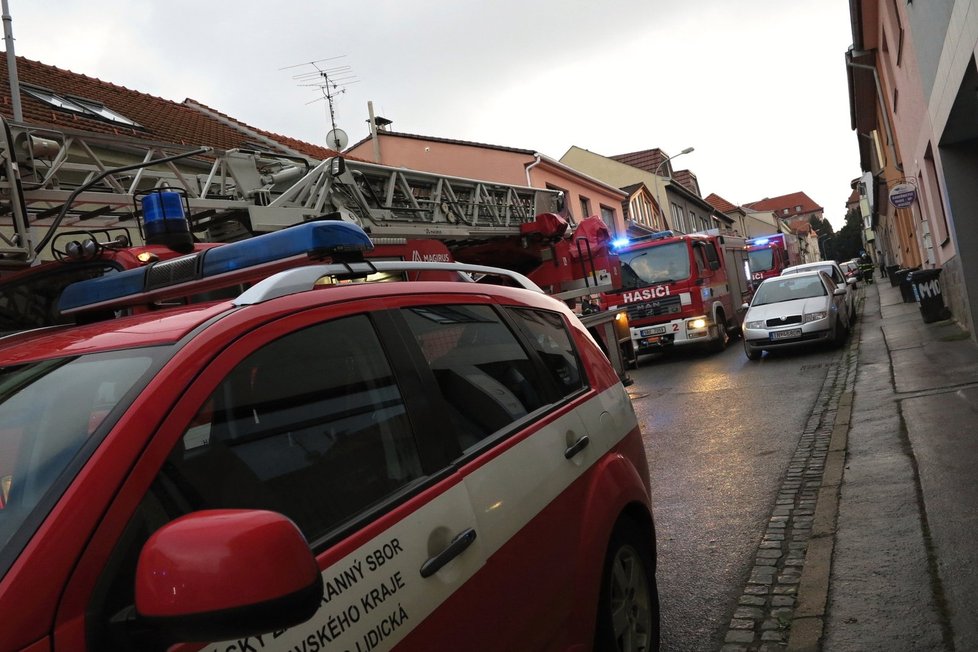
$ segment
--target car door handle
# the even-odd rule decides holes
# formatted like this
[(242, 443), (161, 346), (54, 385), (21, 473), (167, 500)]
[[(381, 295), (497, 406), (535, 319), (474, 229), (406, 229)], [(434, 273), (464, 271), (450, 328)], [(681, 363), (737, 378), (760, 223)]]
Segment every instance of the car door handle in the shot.
[(564, 454), (565, 458), (569, 460), (587, 447), (590, 442), (589, 437), (585, 435), (581, 437), (572, 445), (565, 450)]
[(426, 561), (422, 566), (420, 570), (420, 574), (422, 578), (427, 578), (433, 575), (437, 572), (449, 562), (459, 555), (475, 541), (477, 535), (475, 529), (469, 528), (458, 534), (444, 550)]

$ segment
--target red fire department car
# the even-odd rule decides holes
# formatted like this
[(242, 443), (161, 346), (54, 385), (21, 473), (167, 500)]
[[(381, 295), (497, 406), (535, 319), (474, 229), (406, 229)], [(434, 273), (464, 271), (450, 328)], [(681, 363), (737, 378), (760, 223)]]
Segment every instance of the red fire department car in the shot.
[[(159, 308), (90, 324), (25, 331), (0, 340), (0, 609), (0, 650), (342, 650), (652, 650), (659, 645), (654, 536), (644, 444), (629, 398), (607, 360), (572, 312), (517, 273), (455, 264), (356, 261), (353, 252), (370, 247), (365, 233), (345, 222), (318, 222), (68, 286), (60, 301), (65, 313), (109, 316), (127, 306), (150, 302)], [(309, 254), (324, 260), (273, 275), (231, 300), (160, 308), (186, 293), (204, 291), (278, 264), (279, 258)], [(459, 281), (362, 282), (419, 268), (451, 272)], [(483, 274), (500, 274), (509, 285), (474, 283)]]

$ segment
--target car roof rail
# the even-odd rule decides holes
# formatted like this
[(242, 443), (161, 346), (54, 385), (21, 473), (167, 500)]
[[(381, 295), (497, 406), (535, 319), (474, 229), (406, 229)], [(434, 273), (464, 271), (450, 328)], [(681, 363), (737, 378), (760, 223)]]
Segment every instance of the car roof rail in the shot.
[(487, 276), (494, 276), (508, 279), (523, 289), (544, 293), (540, 287), (527, 277), (517, 272), (495, 267), (457, 263), (410, 261), (364, 261), (360, 262), (309, 265), (281, 271), (257, 283), (231, 302), (236, 306), (252, 305), (280, 297), (307, 291), (313, 289), (319, 280), (329, 276), (340, 280), (353, 278), (364, 279), (370, 275), (378, 273), (396, 273), (426, 271), (441, 272), (455, 272), (461, 281), (476, 282)]

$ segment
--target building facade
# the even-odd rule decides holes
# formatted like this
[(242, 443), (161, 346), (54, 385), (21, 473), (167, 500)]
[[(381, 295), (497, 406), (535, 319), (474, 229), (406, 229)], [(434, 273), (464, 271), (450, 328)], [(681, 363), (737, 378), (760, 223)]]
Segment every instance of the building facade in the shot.
[(859, 191), (870, 197), (872, 208), (867, 221), (877, 234), (877, 247), (883, 252), (885, 264), (909, 268), (941, 268), (942, 297), (956, 319), (975, 337), (978, 301), (978, 188), (974, 181), (978, 166), (978, 64), (978, 4), (973, 0), (941, 0), (925, 3), (854, 0), (850, 3), (854, 43), (846, 54), (853, 128), (860, 146), (861, 165), (865, 174)]

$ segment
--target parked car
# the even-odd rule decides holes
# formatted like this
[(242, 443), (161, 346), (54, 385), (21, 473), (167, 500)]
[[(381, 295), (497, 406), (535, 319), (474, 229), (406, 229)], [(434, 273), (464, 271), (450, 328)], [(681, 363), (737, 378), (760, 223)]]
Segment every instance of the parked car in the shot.
[(845, 274), (838, 263), (831, 261), (819, 261), (801, 264), (785, 268), (782, 272), (783, 275), (816, 270), (825, 272), (837, 286), (846, 287), (845, 302), (849, 321), (854, 322), (856, 318), (856, 311), (855, 288), (858, 281), (854, 278), (847, 278)]
[(839, 264), (842, 269), (847, 282), (850, 279), (855, 279), (857, 282), (853, 284), (855, 288), (858, 287), (858, 282), (862, 276), (862, 271), (859, 265), (858, 259), (854, 259)]
[(819, 343), (841, 344), (848, 335), (850, 324), (845, 303), (846, 286), (837, 286), (825, 272), (812, 270), (768, 278), (759, 285), (749, 305), (745, 304), (746, 310), (743, 339), (745, 352), (749, 360), (759, 360), (763, 351), (811, 345)]
[[(19, 333), (0, 340), (0, 601), (2, 650), (424, 650), (657, 650), (659, 614), (654, 572), (656, 557), (647, 462), (639, 423), (620, 380), (577, 316), (517, 273), (449, 263), (334, 262), (289, 269), (260, 282), (233, 299), (142, 311), (144, 301), (234, 280), (237, 266), (265, 261), (272, 250), (258, 237), (216, 248), (160, 275), (151, 266), (73, 284), (61, 295), (61, 310), (109, 320)], [(286, 251), (280, 236), (275, 255), (322, 255), (370, 246), (365, 233), (350, 238), (349, 223), (324, 221), (301, 225), (296, 251)], [(460, 280), (367, 282), (379, 274), (391, 278), (419, 269), (437, 270)], [(485, 274), (505, 276), (514, 287), (473, 282)]]

